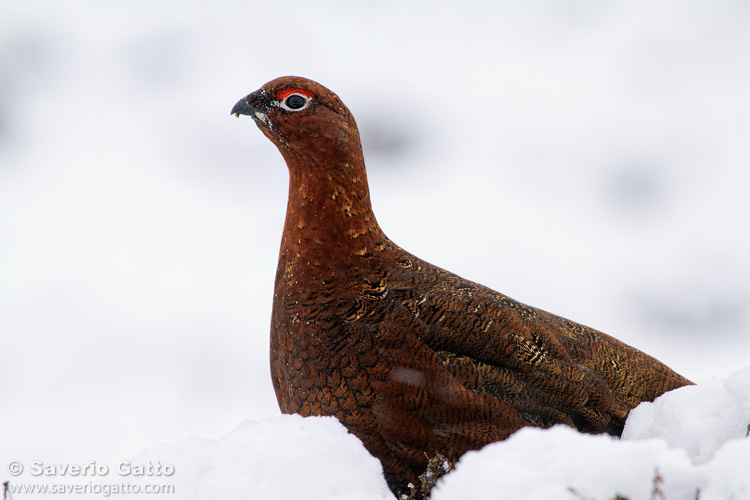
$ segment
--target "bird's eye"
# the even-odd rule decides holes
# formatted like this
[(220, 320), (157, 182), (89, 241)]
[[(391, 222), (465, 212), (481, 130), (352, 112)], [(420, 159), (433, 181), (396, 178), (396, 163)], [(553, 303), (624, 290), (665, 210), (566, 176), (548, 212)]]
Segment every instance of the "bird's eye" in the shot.
[(279, 102), (280, 106), (288, 111), (299, 111), (306, 108), (309, 104), (311, 97), (298, 93), (293, 93), (287, 95)]
[(285, 103), (290, 109), (297, 110), (303, 107), (307, 102), (305, 98), (298, 94), (293, 94), (286, 98)]

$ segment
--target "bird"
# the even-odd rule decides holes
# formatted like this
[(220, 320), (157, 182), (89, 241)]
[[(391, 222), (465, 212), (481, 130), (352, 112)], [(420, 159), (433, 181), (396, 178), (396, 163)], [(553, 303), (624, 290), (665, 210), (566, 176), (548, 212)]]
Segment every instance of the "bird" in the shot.
[(417, 483), (430, 458), (439, 453), (454, 461), (466, 452), (506, 438), (526, 425), (547, 428), (562, 423), (584, 432), (621, 435), (628, 412), (642, 402), (692, 382), (650, 356), (602, 332), (523, 303), (429, 263), (399, 247), (384, 234), (373, 213), (359, 131), (354, 116), (335, 93), (318, 83), (302, 77), (288, 76), (272, 80), (238, 101), (230, 114), (250, 116), (264, 135), (278, 148), (289, 170), (289, 192), (274, 287), (270, 334), (270, 362), (273, 387), (282, 413), (306, 416), (334, 416), (380, 460), (388, 486), (398, 496)]

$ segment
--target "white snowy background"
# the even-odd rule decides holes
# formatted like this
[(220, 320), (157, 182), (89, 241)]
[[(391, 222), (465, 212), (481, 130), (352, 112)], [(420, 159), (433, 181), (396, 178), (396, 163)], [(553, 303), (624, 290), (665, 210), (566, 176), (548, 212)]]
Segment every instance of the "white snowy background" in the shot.
[[(267, 341), (274, 274), (287, 195), (287, 173), (281, 157), (250, 121), (230, 118), (230, 108), (264, 82), (287, 73), (311, 77), (337, 92), (356, 116), (363, 138), (374, 207), (384, 231), (405, 248), (425, 259), (522, 301), (602, 330), (659, 358), (694, 381), (726, 377), (750, 364), (750, 3), (727, 1), (338, 2), (3, 1), (0, 5), (0, 481), (33, 482), (28, 472), (12, 477), (6, 467), (12, 462), (116, 464), (152, 449), (142, 457), (176, 463), (179, 498), (241, 498), (249, 479), (259, 486), (249, 497), (292, 498), (300, 486), (308, 498), (332, 498), (326, 477), (344, 478), (340, 498), (388, 498), (377, 464), (331, 419), (280, 417), (269, 379)], [(702, 486), (710, 498), (710, 467), (725, 486), (748, 475), (748, 447), (740, 435), (748, 413), (747, 370), (676, 394), (691, 394), (629, 424), (632, 441), (530, 430), (466, 458), (434, 497), (481, 498), (509, 485), (461, 492), (494, 453), (523, 468), (522, 449), (544, 454), (565, 485), (564, 465), (578, 459), (554, 450), (592, 449), (578, 470), (601, 468), (608, 459), (643, 471), (629, 483), (648, 487), (662, 455), (665, 479), (685, 476), (686, 490)], [(669, 415), (683, 423), (697, 408), (707, 408), (689, 438), (662, 424)], [(611, 499), (616, 492), (574, 486), (583, 498)], [(288, 463), (314, 466), (296, 482)], [(738, 482), (733, 498), (750, 498), (750, 485)], [(265, 450), (255, 462), (243, 458), (242, 449)], [(700, 428), (717, 446), (700, 445)], [(525, 478), (523, 471), (484, 479)]]

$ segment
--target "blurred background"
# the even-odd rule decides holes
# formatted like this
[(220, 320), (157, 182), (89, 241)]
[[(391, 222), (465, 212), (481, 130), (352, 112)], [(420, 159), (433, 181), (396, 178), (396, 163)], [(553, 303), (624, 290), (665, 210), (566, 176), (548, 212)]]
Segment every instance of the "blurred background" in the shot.
[(156, 445), (192, 436), (216, 438), (245, 420), (279, 414), (269, 377), (268, 340), (273, 282), (286, 202), (288, 176), (281, 155), (248, 118), (237, 120), (228, 114), (235, 101), (275, 77), (292, 74), (313, 78), (337, 92), (357, 118), (362, 133), (375, 211), (385, 232), (400, 245), (424, 259), (528, 303), (604, 331), (653, 355), (693, 380), (724, 377), (750, 360), (750, 3), (739, 1), (648, 1), (412, 2), (282, 2), (68, 1), (23, 0), (0, 4), (0, 456), (2, 469), (11, 460), (99, 462), (126, 459)]

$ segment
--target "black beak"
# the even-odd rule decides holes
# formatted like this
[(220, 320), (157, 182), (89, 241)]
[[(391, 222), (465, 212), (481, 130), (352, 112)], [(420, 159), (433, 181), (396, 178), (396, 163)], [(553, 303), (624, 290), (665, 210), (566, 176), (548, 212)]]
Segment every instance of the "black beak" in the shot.
[(241, 99), (236, 103), (232, 109), (231, 114), (239, 117), (239, 115), (248, 115), (254, 118), (254, 113), (259, 109), (252, 107), (248, 102), (249, 95)]

